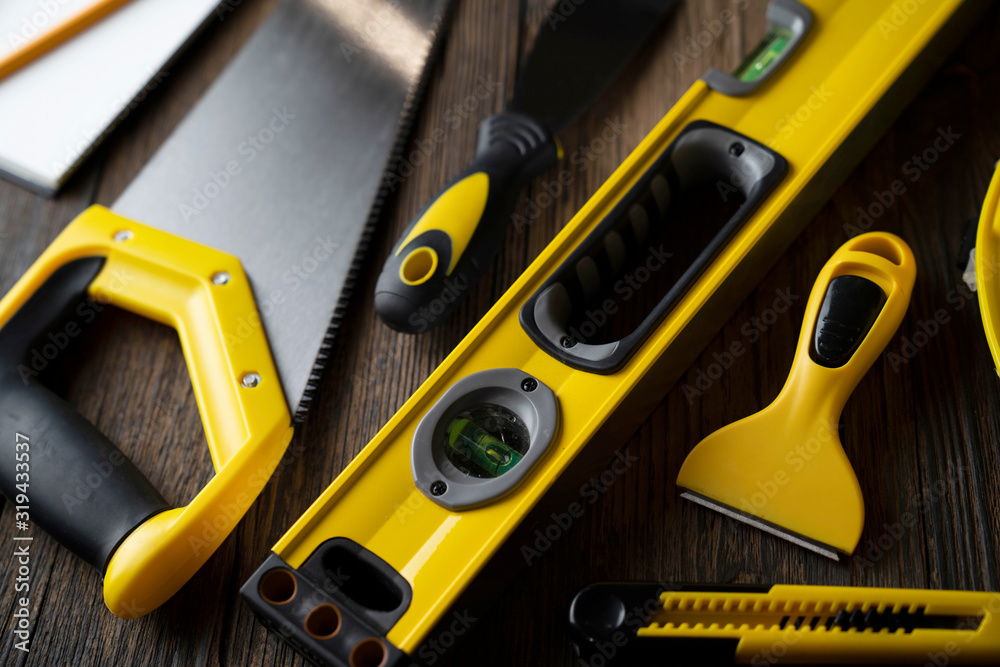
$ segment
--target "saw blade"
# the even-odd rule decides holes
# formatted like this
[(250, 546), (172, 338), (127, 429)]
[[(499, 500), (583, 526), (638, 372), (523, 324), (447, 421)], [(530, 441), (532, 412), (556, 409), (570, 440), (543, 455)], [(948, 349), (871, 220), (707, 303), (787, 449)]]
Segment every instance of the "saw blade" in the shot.
[(428, 64), (450, 0), (368, 0), (287, 0), (268, 18), (112, 207), (116, 213), (239, 257), (251, 281), (260, 316), (250, 313), (237, 325), (240, 331), (265, 330), (290, 408), (298, 422), (305, 416), (348, 300), (386, 190), (385, 172), (396, 163), (429, 69)]

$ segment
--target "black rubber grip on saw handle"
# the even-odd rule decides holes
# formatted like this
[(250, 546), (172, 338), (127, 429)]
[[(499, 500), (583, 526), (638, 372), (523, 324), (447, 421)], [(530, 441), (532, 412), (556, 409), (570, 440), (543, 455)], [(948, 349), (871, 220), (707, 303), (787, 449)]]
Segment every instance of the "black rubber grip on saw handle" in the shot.
[(59, 356), (73, 354), (72, 340), (93, 316), (94, 309), (87, 305), (87, 287), (103, 267), (103, 257), (76, 260), (60, 268), (36, 291), (0, 331), (0, 491), (15, 506), (27, 506), (28, 526), (37, 525), (103, 574), (119, 542), (151, 516), (170, 508), (167, 502), (134, 465), (104, 435), (42, 383), (48, 375), (58, 372)]
[(480, 127), (477, 154), (472, 163), (444, 190), (436, 196), (408, 227), (384, 265), (376, 286), (375, 309), (380, 318), (392, 328), (409, 333), (422, 333), (440, 324), (472, 290), (503, 245), (507, 227), (513, 222), (516, 205), (521, 192), (534, 176), (555, 165), (558, 159), (558, 147), (550, 132), (534, 119), (522, 114), (502, 113), (487, 118)]

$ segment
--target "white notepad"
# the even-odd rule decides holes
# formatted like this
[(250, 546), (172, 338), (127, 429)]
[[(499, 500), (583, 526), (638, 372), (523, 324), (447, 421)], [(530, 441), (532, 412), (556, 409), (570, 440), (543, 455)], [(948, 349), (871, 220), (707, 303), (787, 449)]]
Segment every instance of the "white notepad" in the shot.
[[(52, 197), (66, 179), (116, 123), (127, 115), (150, 91), (170, 76), (168, 64), (202, 26), (215, 17), (220, 0), (134, 0), (71, 39), (0, 81), (0, 176)], [(76, 15), (96, 0), (1, 0), (0, 5), (0, 57)]]

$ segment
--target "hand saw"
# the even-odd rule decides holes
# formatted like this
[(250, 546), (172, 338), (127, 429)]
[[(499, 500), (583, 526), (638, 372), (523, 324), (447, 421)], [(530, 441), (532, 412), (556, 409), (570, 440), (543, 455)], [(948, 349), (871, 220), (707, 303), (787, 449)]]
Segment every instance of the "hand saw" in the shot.
[(778, 585), (773, 587), (688, 585), (678, 586), (649, 583), (605, 583), (588, 586), (577, 594), (570, 607), (569, 622), (573, 645), (582, 663), (639, 667), (670, 665), (744, 664), (757, 665), (846, 664), (983, 665), (1000, 661), (1000, 593), (878, 588)]
[[(259, 618), (312, 660), (345, 665), (356, 648), (382, 666), (440, 657), (427, 642), (453, 622), (448, 609), (463, 610), (476, 587), (511, 570), (501, 546), (524, 559), (529, 542), (517, 542), (517, 529), (532, 516), (573, 463), (631, 434), (714, 334), (985, 7), (980, 1), (929, 0), (905, 21), (892, 21), (898, 7), (890, 0), (774, 0), (769, 9), (770, 31), (735, 76), (712, 70), (696, 83), (459, 345), (292, 528), (241, 591)], [(809, 121), (794, 126), (780, 121), (804, 109)], [(883, 23), (894, 27), (887, 39)]]
[[(518, 78), (512, 100), (503, 112), (489, 117), (480, 125), (476, 158), (412, 221), (387, 259), (376, 285), (375, 308), (380, 318), (391, 327), (409, 333), (421, 333), (441, 323), (460, 304), (490, 266), (511, 223), (520, 191), (536, 176), (557, 164), (564, 152), (557, 136), (616, 78), (675, 4), (672, 0), (630, 0), (626, 1), (594, 0), (574, 6), (553, 5)], [(463, 285), (461, 292), (453, 294), (450, 285)]]
[[(348, 0), (288, 0), (276, 10), (112, 207), (92, 206), (73, 221), (0, 303), (0, 434), (6, 450), (0, 487), (10, 502), (29, 510), (31, 519), (103, 574), (105, 603), (117, 616), (136, 617), (154, 609), (178, 590), (219, 546), (253, 502), (278, 463), (292, 435), (292, 414), (299, 421), (307, 410), (353, 284), (353, 272), (367, 244), (382, 198), (382, 174), (396, 157), (420, 91), (446, 4), (445, 0), (357, 4)], [(61, 350), (94, 318), (89, 300), (117, 306), (176, 328), (183, 348), (216, 474), (188, 505), (174, 509), (114, 445), (45, 386), (57, 370)]]

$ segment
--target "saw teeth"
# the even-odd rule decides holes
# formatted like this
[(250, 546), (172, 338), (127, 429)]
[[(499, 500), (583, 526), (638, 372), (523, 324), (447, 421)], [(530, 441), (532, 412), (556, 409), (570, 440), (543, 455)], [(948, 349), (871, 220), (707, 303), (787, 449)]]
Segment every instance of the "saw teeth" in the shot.
[(446, 2), (443, 9), (435, 19), (427, 33), (431, 47), (424, 58), (423, 69), (411, 86), (403, 104), (403, 109), (388, 163), (383, 171), (383, 178), (353, 256), (338, 302), (324, 336), (324, 342), (317, 356), (307, 385), (294, 412), (293, 422), (297, 424), (304, 422), (318, 390), (319, 381), (324, 374), (332, 346), (357, 283), (367, 251), (371, 244), (377, 223), (382, 213), (389, 191), (388, 183), (384, 175), (396, 169), (400, 162), (411, 132), (418, 100), (422, 98), (426, 90), (433, 64), (443, 43), (442, 26), (450, 24), (447, 20), (455, 2)]

